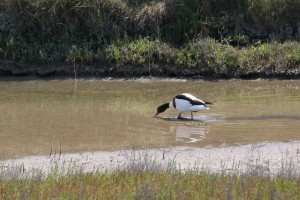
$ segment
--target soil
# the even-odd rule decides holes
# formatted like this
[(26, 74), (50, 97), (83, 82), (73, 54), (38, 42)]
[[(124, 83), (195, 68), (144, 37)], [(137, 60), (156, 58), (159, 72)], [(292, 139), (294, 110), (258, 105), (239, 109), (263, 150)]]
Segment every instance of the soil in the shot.
[[(300, 69), (275, 70), (267, 66), (252, 70), (253, 71), (243, 71), (233, 72), (229, 71), (221, 72), (215, 72), (208, 68), (185, 68), (178, 66), (168, 66), (164, 65), (160, 66), (151, 66), (151, 67), (136, 65), (117, 66), (105, 65), (106, 64), (98, 66), (88, 66), (76, 65), (76, 77), (122, 77), (126, 78), (131, 77), (141, 77), (146, 76), (167, 77), (186, 78), (199, 79), (227, 79), (234, 78), (249, 79), (266, 78), (289, 79), (300, 79)], [(0, 76), (21, 76), (32, 75), (42, 77), (62, 76), (75, 77), (74, 66), (65, 64), (59, 65), (29, 65), (27, 66), (15, 64), (0, 64)]]

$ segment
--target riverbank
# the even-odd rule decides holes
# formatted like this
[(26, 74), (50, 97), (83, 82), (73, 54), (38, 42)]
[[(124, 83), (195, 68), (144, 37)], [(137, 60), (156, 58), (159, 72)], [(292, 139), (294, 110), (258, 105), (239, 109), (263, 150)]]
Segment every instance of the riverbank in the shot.
[(151, 198), (174, 199), (220, 199), (245, 198), (296, 199), (300, 197), (299, 188), (300, 167), (299, 152), (300, 142), (288, 142), (284, 143), (269, 143), (231, 147), (205, 149), (181, 147), (176, 148), (148, 150), (136, 150), (113, 152), (92, 152), (73, 154), (51, 154), (47, 156), (36, 156), (0, 162), (0, 194), (2, 198), (7, 199), (23, 198), (30, 199), (66, 198), (71, 199), (79, 199), (91, 198), (100, 199), (104, 198), (115, 199), (146, 199)]
[(0, 163), (3, 175), (7, 169), (11, 170), (14, 169), (24, 171), (18, 176), (29, 176), (38, 172), (45, 175), (49, 174), (56, 168), (62, 169), (63, 172), (68, 172), (71, 168), (86, 173), (95, 171), (100, 172), (112, 172), (121, 170), (152, 171), (162, 171), (170, 168), (184, 172), (199, 170), (209, 171), (211, 173), (221, 174), (225, 173), (242, 174), (251, 172), (255, 172), (261, 175), (269, 176), (300, 177), (300, 161), (299, 156), (300, 142), (296, 141), (294, 142), (283, 142), (265, 143), (254, 145), (246, 145), (216, 148), (169, 147), (171, 148), (138, 150), (134, 149), (130, 150), (107, 152), (85, 152), (73, 154), (67, 154), (60, 152), (52, 152), (48, 155), (42, 156), (32, 156), (9, 160), (2, 160)]
[[(151, 66), (150, 68), (145, 66), (116, 66), (104, 65), (100, 67), (94, 66), (76, 65), (76, 78), (96, 77), (103, 78), (107, 77), (116, 78), (136, 78), (147, 77), (170, 78), (207, 79), (205, 80), (230, 79), (234, 78), (241, 79), (300, 79), (300, 69), (275, 70), (270, 67), (262, 67), (256, 71), (243, 71), (232, 73), (217, 73), (213, 72), (208, 68), (184, 68), (176, 66)], [(7, 76), (35, 76), (40, 78), (51, 77), (60, 77), (58, 76), (75, 78), (74, 65), (49, 65), (45, 66), (33, 65), (23, 66), (15, 64), (0, 64), (0, 76), (4, 77)]]
[[(223, 44), (210, 38), (194, 40), (179, 48), (171, 48), (165, 43), (156, 40), (154, 41), (147, 38), (141, 38), (128, 42), (115, 42), (98, 52), (87, 51), (83, 48), (73, 46), (58, 55), (61, 58), (56, 62), (51, 63), (46, 60), (40, 62), (40, 54), (36, 55), (31, 63), (27, 63), (22, 64), (18, 62), (4, 61), (0, 64), (0, 75), (17, 75), (60, 76), (78, 77), (99, 76), (105, 77), (109, 76), (114, 77), (132, 77), (153, 76), (185, 78), (220, 79), (226, 79), (235, 78), (248, 79), (265, 78), (298, 79), (300, 76), (300, 42), (287, 42), (283, 43), (275, 42), (263, 44), (258, 46), (242, 47), (233, 47), (228, 44)], [(14, 49), (19, 49), (17, 42)], [(18, 52), (12, 52), (15, 56), (19, 54)], [(46, 49), (48, 45), (41, 47)], [(21, 48), (29, 48), (25, 46)]]
[(155, 76), (205, 78), (282, 78), (286, 79), (299, 78), (300, 60), (300, 7), (298, 1), (290, 0), (266, 2), (262, 0), (248, 1), (180, 1), (174, 0), (160, 1), (144, 0), (136, 2), (123, 0), (117, 2), (112, 0), (70, 1), (55, 1), (49, 0), (43, 1), (10, 0), (0, 3), (0, 75), (28, 75), (51, 76), (59, 75), (70, 76), (103, 76), (126, 77)]

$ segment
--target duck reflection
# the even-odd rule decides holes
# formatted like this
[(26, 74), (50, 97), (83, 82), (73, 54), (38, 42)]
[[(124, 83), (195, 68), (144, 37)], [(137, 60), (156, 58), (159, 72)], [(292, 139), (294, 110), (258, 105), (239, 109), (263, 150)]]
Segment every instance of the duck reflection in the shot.
[(180, 125), (178, 126), (170, 126), (170, 127), (169, 131), (176, 134), (176, 142), (195, 143), (205, 139), (206, 135), (208, 132), (207, 127), (192, 127)]

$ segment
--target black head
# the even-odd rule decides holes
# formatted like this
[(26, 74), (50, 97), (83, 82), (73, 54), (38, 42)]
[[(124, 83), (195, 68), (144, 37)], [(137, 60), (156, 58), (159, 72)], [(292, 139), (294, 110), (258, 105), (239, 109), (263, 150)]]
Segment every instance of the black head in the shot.
[(153, 116), (156, 117), (161, 113), (162, 113), (167, 109), (169, 108), (169, 103), (166, 103), (162, 105), (157, 108), (157, 113)]

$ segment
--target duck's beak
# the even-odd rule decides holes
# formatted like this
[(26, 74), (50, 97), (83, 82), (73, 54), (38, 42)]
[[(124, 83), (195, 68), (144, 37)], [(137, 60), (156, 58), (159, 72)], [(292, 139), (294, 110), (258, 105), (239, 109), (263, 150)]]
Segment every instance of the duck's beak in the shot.
[(152, 117), (155, 118), (161, 113), (158, 112)]

